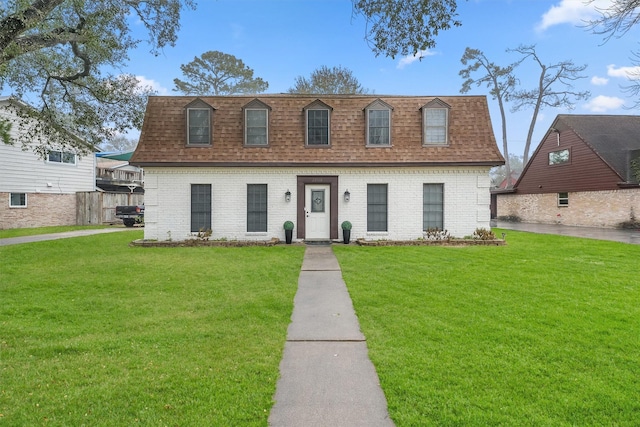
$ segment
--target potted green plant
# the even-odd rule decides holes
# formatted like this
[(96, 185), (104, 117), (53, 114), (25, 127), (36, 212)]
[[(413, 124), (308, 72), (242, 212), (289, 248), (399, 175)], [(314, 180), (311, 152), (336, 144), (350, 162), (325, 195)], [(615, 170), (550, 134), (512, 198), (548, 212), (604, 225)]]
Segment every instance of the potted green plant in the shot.
[(285, 221), (283, 227), (285, 231), (285, 234), (286, 244), (291, 244), (292, 240), (292, 235), (294, 227), (294, 223), (291, 221)]
[(345, 244), (349, 244), (350, 240), (350, 236), (352, 225), (349, 221), (343, 221), (341, 225), (341, 226), (343, 233), (343, 243)]

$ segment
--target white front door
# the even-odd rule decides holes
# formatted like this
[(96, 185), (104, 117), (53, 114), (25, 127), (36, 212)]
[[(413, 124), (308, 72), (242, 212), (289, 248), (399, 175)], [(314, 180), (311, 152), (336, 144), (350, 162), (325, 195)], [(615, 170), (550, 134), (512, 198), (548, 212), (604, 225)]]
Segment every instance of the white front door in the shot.
[(305, 215), (306, 219), (305, 228), (305, 240), (330, 240), (330, 185), (312, 184), (314, 185), (306, 185), (305, 190)]

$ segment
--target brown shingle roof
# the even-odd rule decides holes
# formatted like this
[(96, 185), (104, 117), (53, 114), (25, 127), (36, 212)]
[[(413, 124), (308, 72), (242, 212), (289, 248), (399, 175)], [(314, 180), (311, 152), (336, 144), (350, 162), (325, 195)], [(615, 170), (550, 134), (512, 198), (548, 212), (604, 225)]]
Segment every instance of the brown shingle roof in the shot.
[[(437, 97), (415, 96), (342, 95), (288, 95), (227, 96), (199, 97), (215, 109), (213, 116), (213, 145), (204, 147), (186, 146), (185, 109), (197, 97), (165, 96), (149, 98), (140, 140), (130, 163), (142, 166), (239, 166), (344, 165), (357, 166), (380, 165), (447, 165), (460, 164), (493, 165), (503, 164), (504, 160), (496, 146), (485, 96), (466, 96), (438, 97), (451, 107), (449, 118), (449, 146), (423, 147), (422, 142), (422, 118), (420, 108)], [(393, 108), (391, 116), (392, 147), (365, 147), (365, 107), (377, 99), (382, 100)], [(271, 107), (269, 115), (269, 147), (244, 147), (242, 107), (256, 99)], [(305, 120), (303, 108), (318, 100), (332, 108), (330, 122), (331, 132), (329, 148), (305, 147)]]

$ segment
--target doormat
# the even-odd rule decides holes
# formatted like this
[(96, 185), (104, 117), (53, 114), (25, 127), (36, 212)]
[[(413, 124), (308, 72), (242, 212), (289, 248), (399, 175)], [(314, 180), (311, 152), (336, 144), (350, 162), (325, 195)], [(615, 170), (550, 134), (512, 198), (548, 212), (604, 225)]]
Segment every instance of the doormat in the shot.
[(328, 241), (305, 241), (306, 246), (307, 245), (318, 246), (329, 246), (333, 243), (332, 242), (327, 240)]

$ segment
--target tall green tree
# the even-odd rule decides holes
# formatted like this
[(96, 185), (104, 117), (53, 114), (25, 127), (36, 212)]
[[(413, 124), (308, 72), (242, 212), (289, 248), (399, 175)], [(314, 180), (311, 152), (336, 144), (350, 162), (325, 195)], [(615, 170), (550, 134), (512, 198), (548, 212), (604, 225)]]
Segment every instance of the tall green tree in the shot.
[[(193, 0), (100, 0), (9, 0), (0, 2), (0, 90), (8, 90), (17, 97), (27, 100), (32, 107), (19, 110), (22, 120), (18, 122), (18, 142), (24, 145), (35, 143), (39, 154), (45, 155), (51, 146), (73, 149), (80, 153), (90, 152), (92, 148), (116, 135), (141, 126), (146, 98), (151, 88), (141, 88), (135, 76), (118, 72), (128, 62), (127, 53), (144, 40), (134, 37), (132, 27), (137, 24), (132, 16), (146, 28), (151, 53), (157, 54), (164, 46), (173, 46), (176, 41), (181, 11), (195, 7)], [(79, 144), (78, 139), (70, 138), (63, 129), (69, 130), (90, 144)], [(8, 138), (7, 122), (3, 122), (0, 127), (3, 139)]]
[[(503, 149), (503, 155), (507, 160), (504, 166), (505, 170), (505, 176), (511, 176), (510, 156), (508, 146), (507, 129), (505, 108), (505, 104), (513, 92), (518, 81), (514, 75), (514, 70), (518, 63), (514, 63), (503, 68), (488, 60), (484, 53), (477, 49), (472, 49), (467, 47), (461, 59), (462, 64), (467, 66), (458, 73), (464, 80), (460, 93), (467, 93), (471, 90), (472, 86), (486, 86), (493, 99), (497, 100), (501, 116), (501, 122)], [(472, 76), (480, 70), (480, 76)]]
[(529, 153), (533, 134), (539, 112), (545, 107), (573, 109), (576, 101), (590, 98), (590, 91), (575, 91), (573, 85), (574, 81), (585, 78), (581, 73), (586, 69), (588, 65), (575, 65), (570, 59), (551, 64), (545, 64), (536, 52), (535, 45), (522, 45), (517, 48), (508, 50), (521, 54), (522, 60), (532, 59), (539, 68), (540, 73), (537, 82), (529, 89), (516, 90), (511, 97), (514, 103), (512, 111), (519, 111), (526, 108), (533, 108), (532, 116), (523, 153), (523, 161), (526, 166), (529, 159)]
[(310, 94), (361, 94), (368, 93), (368, 89), (362, 87), (362, 86), (354, 75), (352, 71), (347, 68), (340, 66), (330, 68), (326, 66), (322, 66), (312, 72), (309, 78), (301, 76), (296, 77), (295, 82), (293, 87), (289, 89), (289, 93)]
[(262, 79), (253, 77), (254, 71), (243, 63), (243, 61), (232, 55), (217, 51), (207, 51), (189, 63), (181, 65), (180, 68), (184, 76), (185, 80), (174, 78), (175, 90), (187, 95), (222, 95), (252, 93), (258, 93), (266, 91), (268, 87), (268, 83)]
[(352, 0), (354, 15), (363, 15), (367, 24), (367, 31), (366, 38), (376, 56), (381, 54), (394, 58), (398, 55), (412, 55), (435, 46), (435, 39), (441, 31), (448, 30), (453, 26), (460, 26), (462, 22), (457, 19), (457, 0)]

